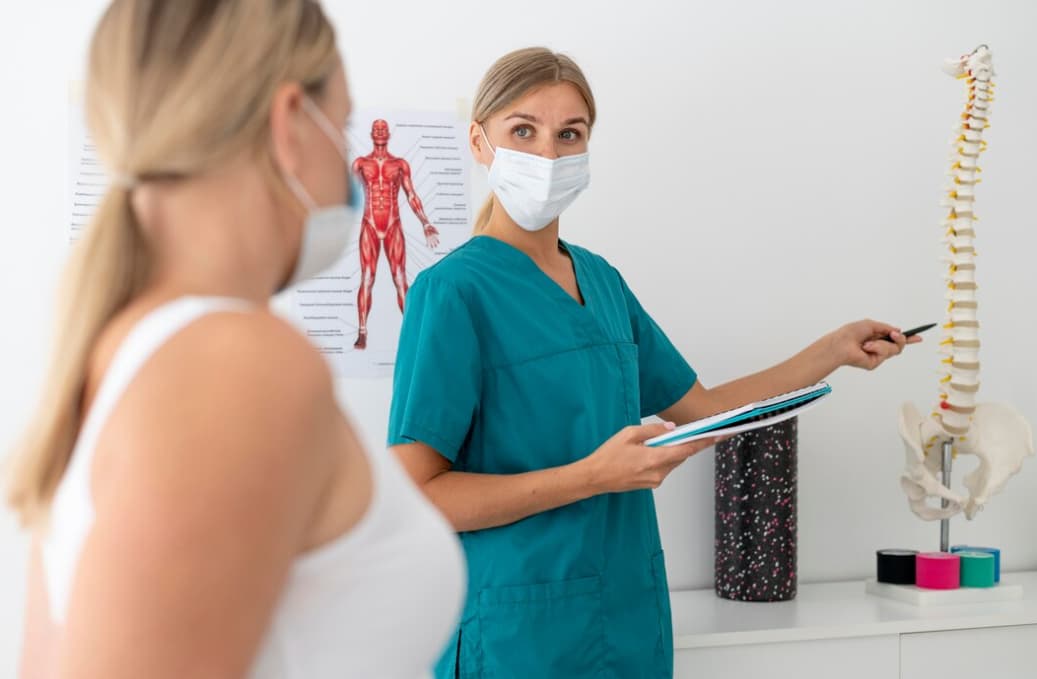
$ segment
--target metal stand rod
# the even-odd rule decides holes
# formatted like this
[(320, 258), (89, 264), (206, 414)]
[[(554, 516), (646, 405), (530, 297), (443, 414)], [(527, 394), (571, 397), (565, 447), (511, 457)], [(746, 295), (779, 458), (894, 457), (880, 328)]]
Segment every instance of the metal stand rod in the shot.
[[(941, 460), (942, 476), (942, 482), (945, 487), (950, 488), (951, 480), (953, 438), (942, 442), (942, 456)], [(949, 552), (950, 548), (949, 532), (950, 522), (950, 518), (940, 520), (940, 552)], [(941, 499), (941, 508), (947, 508), (949, 505), (949, 500)]]

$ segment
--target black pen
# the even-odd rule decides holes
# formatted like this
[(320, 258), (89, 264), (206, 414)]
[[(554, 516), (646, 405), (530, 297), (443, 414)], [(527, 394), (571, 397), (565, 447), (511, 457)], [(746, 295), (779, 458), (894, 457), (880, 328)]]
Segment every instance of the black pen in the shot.
[[(936, 326), (938, 323), (931, 323), (910, 329), (902, 333), (906, 339), (926, 331)], [(891, 342), (895, 342), (894, 341), (891, 335), (888, 334), (880, 339)]]

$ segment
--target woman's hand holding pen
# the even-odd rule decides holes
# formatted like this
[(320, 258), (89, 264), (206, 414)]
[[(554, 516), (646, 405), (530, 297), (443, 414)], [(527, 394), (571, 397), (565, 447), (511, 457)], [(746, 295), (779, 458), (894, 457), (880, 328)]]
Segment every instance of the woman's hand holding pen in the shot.
[(861, 320), (841, 327), (825, 337), (829, 354), (836, 366), (846, 365), (873, 371), (888, 359), (901, 353), (907, 344), (914, 344), (922, 341), (921, 336), (906, 337), (899, 329), (884, 323), (871, 320)]

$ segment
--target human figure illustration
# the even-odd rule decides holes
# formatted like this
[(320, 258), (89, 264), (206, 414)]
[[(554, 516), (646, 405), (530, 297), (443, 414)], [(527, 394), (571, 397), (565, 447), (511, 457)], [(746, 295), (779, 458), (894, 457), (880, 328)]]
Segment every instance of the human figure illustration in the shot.
[(387, 148), (390, 137), (389, 126), (385, 120), (379, 119), (373, 122), (371, 130), (372, 152), (355, 160), (352, 169), (364, 188), (364, 202), (359, 245), (362, 278), (358, 296), (359, 331), (354, 347), (363, 350), (367, 344), (367, 323), (372, 301), (372, 290), (378, 265), (378, 258), (383, 246), (397, 292), (399, 308), (402, 312), (407, 291), (405, 240), (399, 207), (399, 191), (404, 190), (411, 209), (421, 222), (428, 247), (433, 250), (439, 243), (439, 233), (425, 214), (422, 203), (414, 188), (409, 164), (403, 159), (392, 155)]

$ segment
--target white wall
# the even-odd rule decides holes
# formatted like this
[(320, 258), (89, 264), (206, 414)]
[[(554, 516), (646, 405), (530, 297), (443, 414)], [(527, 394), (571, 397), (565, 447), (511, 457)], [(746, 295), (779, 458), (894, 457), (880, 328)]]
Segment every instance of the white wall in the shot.
[[(528, 0), (522, 3), (400, 1), (392, 4), (327, 2), (339, 27), (358, 106), (421, 107), (454, 111), (494, 58), (515, 47), (538, 43), (569, 52), (584, 66), (596, 91), (601, 116), (592, 142), (594, 183), (563, 220), (564, 236), (610, 257), (709, 385), (767, 366), (845, 321), (868, 315), (907, 325), (938, 320), (943, 310), (936, 240), (947, 141), (961, 106), (961, 86), (938, 71), (941, 59), (990, 43), (1000, 81), (978, 209), (985, 399), (1011, 401), (1037, 424), (1037, 368), (1021, 362), (1037, 333), (1037, 280), (1031, 262), (1037, 224), (1027, 201), (1036, 185), (1037, 45), (1032, 38), (1037, 6), (1025, 0), (973, 3), (954, 0), (843, 2), (808, 0), (721, 2)], [(0, 341), (0, 449), (8, 449), (33, 403), (45, 358), (50, 298), (65, 249), (66, 81), (80, 76), (86, 42), (104, 3), (100, 0), (52, 1), (0, 5), (0, 63), (5, 160), (0, 165), (0, 185), (8, 212), (0, 253), (0, 287), (6, 319)], [(926, 408), (935, 388), (936, 359), (930, 344), (873, 374), (847, 371), (834, 375), (835, 397), (800, 424), (800, 573), (806, 581), (862, 577), (871, 569), (873, 549), (896, 545), (935, 547), (937, 528), (914, 519), (897, 487), (903, 453), (896, 433), (896, 408), (906, 398)], [(657, 496), (672, 585), (676, 588), (709, 586), (712, 575), (712, 458), (704, 453), (676, 472)], [(1007, 569), (1037, 568), (1037, 547), (1031, 522), (1037, 508), (1037, 459), (1033, 460), (974, 523), (954, 521), (952, 539), (1002, 546)], [(0, 675), (14, 666), (24, 574), (25, 542), (6, 513), (0, 523)], [(381, 446), (391, 389), (389, 381), (341, 381), (340, 393), (371, 446)]]

